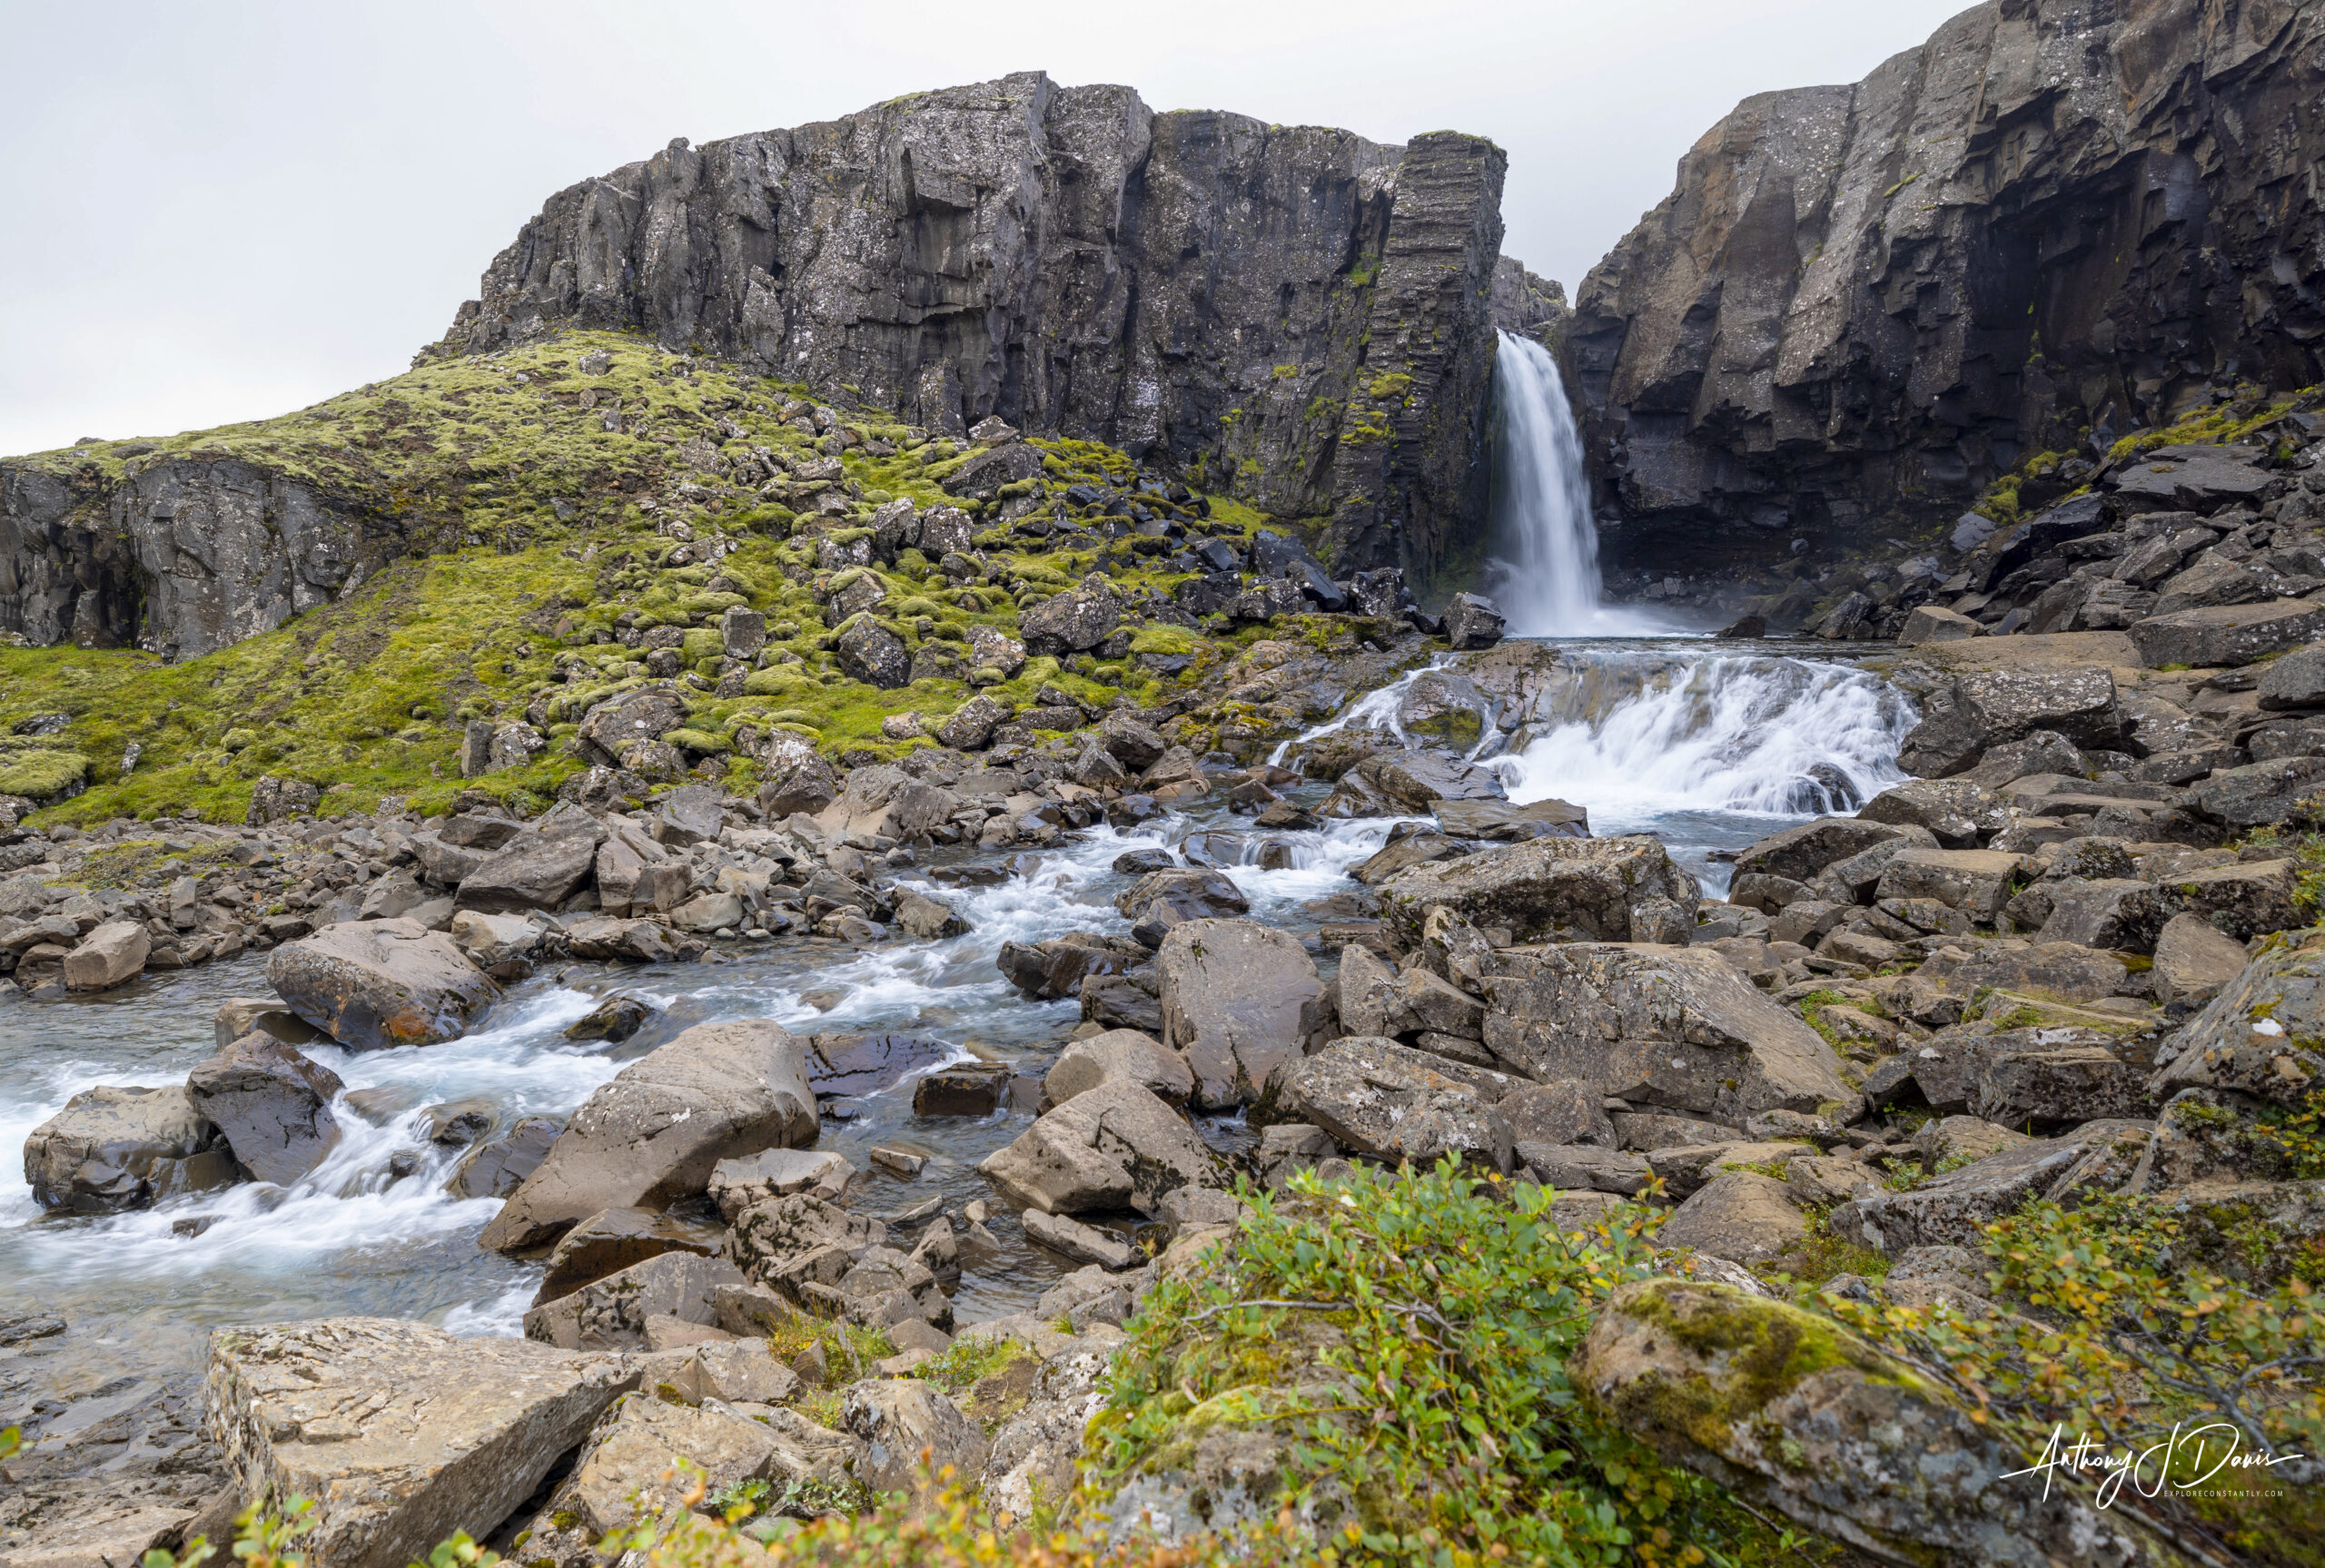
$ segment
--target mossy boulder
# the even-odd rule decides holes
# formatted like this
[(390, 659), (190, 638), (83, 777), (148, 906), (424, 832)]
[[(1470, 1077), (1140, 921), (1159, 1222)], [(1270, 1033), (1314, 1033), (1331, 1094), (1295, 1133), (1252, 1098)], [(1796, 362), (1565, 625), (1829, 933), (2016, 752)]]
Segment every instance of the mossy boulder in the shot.
[(2097, 1509), (2079, 1485), (2050, 1484), (2021, 1473), (2036, 1458), (1994, 1425), (1981, 1425), (1933, 1381), (1817, 1313), (1723, 1286), (1658, 1277), (1617, 1290), (1568, 1366), (1587, 1408), (1674, 1462), (1707, 1476), (1743, 1497), (1886, 1562), (2046, 1567), (2059, 1562), (2130, 1565), (2180, 1562), (2123, 1512)]
[(42, 749), (25, 752), (0, 760), (0, 795), (20, 795), (41, 803), (63, 795), (85, 781), (92, 768), (88, 757), (76, 751)]

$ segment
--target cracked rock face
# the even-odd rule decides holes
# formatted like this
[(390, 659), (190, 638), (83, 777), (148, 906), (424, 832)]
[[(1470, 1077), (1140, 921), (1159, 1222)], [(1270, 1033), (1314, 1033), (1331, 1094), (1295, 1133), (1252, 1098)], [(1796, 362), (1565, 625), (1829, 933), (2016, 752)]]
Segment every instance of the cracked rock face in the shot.
[(1858, 84), (1756, 95), (1706, 134), (1682, 161), (1677, 188), (1583, 282), (1568, 342), (1601, 503), (1619, 499), (1628, 521), (1608, 551), (1618, 563), (1711, 541), (1737, 555), (1780, 552), (1796, 536), (1862, 540), (1890, 520), (1947, 521), (2023, 457), (2164, 422), (2217, 372), (2291, 389), (2319, 380), (2319, 198), (2300, 178), (2325, 150), (2314, 114), (2325, 13), (2285, 4), (2196, 8), (2161, 1), (2008, 0), (1969, 9)]
[(1392, 148), (1334, 129), (1277, 126), (1216, 111), (1155, 113), (1125, 86), (1067, 87), (1029, 73), (905, 97), (833, 122), (665, 151), (556, 194), (485, 273), (480, 300), (463, 307), (439, 352), (485, 351), (574, 326), (640, 330), (812, 385), (859, 388), (865, 402), (955, 436), (991, 414), (1029, 432), (1103, 439), (1162, 465), (1245, 475), (1236, 493), (1277, 516), (1331, 516), (1335, 568), (1439, 562), (1458, 529), (1483, 517), (1482, 430), (1490, 377), (1504, 153), (1479, 138), (1440, 132)]
[(319, 1500), (304, 1550), (334, 1568), (402, 1568), (458, 1528), (488, 1533), (516, 1508), (635, 1377), (616, 1357), (576, 1355), (514, 1338), (460, 1338), (424, 1324), (373, 1318), (340, 1318), (219, 1332), (212, 1340), (204, 1412), (248, 1500), (300, 1495)]
[(274, 628), (358, 584), (403, 548), (400, 532), (282, 475), (239, 461), (185, 459), (155, 463), (107, 492), (93, 492), (51, 473), (0, 467), (0, 627), (39, 646), (70, 641), (84, 646), (139, 646), (173, 659), (197, 657)]

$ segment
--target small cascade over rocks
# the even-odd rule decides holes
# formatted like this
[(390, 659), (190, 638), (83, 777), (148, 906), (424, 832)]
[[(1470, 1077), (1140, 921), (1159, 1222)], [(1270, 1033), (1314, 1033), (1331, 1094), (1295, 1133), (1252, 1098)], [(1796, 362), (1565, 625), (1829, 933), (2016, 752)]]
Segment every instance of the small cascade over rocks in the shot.
[(1765, 656), (1685, 657), (1569, 650), (1562, 657), (1569, 678), (1548, 685), (1533, 705), (1529, 723), (1494, 764), (1514, 802), (1525, 803), (1554, 796), (1588, 807), (1596, 823), (1637, 823), (1678, 812), (1786, 815), (1848, 812), (1906, 776), (1897, 765), (1898, 747), (1917, 716), (1904, 695), (1878, 677), (1845, 666)]

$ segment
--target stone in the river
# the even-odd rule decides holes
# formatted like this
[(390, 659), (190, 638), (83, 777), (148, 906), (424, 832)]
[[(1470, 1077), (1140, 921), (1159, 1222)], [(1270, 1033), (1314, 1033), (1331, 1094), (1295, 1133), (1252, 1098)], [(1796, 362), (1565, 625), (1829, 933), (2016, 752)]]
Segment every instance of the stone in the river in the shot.
[(499, 990), (449, 937), (405, 919), (337, 923), (276, 949), (268, 962), (268, 980), (297, 1015), (343, 1045), (359, 1049), (434, 1043), (459, 1038), (481, 1017)]
[(609, 998), (563, 1031), (566, 1040), (602, 1040), (617, 1043), (627, 1040), (658, 1013), (655, 1008), (641, 1000), (628, 995)]
[(742, 1020), (696, 1026), (628, 1067), (592, 1094), (479, 1240), (490, 1250), (523, 1250), (550, 1242), (583, 1218), (610, 1208), (662, 1207), (704, 1191), (718, 1160), (770, 1148), (814, 1142), (819, 1127), (806, 1046), (771, 1020)]
[(136, 922), (113, 922), (98, 925), (64, 956), (62, 968), (67, 989), (75, 991), (95, 991), (112, 989), (137, 977), (142, 971), (151, 951), (151, 937), (143, 924)]
[(1598, 942), (1507, 950), (1482, 983), (1489, 1000), (1483, 1041), (1495, 1055), (1540, 1080), (1578, 1080), (1603, 1095), (1738, 1123), (1748, 1115), (1778, 1108), (1808, 1112), (1851, 1096), (1832, 1047), (1792, 1012), (1770, 1001), (1723, 958), (1708, 951)]
[(1702, 896), (1694, 878), (1673, 863), (1659, 841), (1643, 834), (1600, 839), (1546, 838), (1403, 870), (1380, 888), (1382, 920), (1408, 948), (1419, 944), (1430, 910), (1444, 908), (1479, 928), (1506, 930), (1515, 943), (1577, 938), (1607, 942), (1686, 942)]
[(874, 1093), (945, 1059), (952, 1052), (944, 1042), (904, 1035), (826, 1032), (810, 1036), (807, 1050), (807, 1074), (815, 1094), (829, 1097), (856, 1097)]
[(723, 1236), (717, 1226), (641, 1208), (613, 1208), (589, 1217), (569, 1228), (550, 1251), (535, 1297), (536, 1305), (550, 1302), (599, 1278), (667, 1252), (688, 1252), (706, 1257), (718, 1252)]
[(623, 1267), (539, 1300), (523, 1317), (526, 1337), (565, 1349), (636, 1349), (645, 1346), (648, 1318), (660, 1317), (704, 1326), (716, 1325), (717, 1294), (721, 1287), (743, 1287), (748, 1283), (731, 1261), (689, 1250), (671, 1250), (648, 1256)]
[(987, 1117), (1007, 1101), (1013, 1070), (1004, 1063), (971, 1062), (941, 1069), (924, 1076), (914, 1085), (913, 1111), (918, 1117)]
[(1062, 1216), (1053, 1216), (1037, 1209), (1026, 1209), (1021, 1219), (1028, 1239), (1081, 1263), (1093, 1263), (1114, 1271), (1128, 1269), (1144, 1261), (1144, 1255), (1117, 1236)]
[(1323, 989), (1313, 962), (1292, 934), (1248, 920), (1198, 919), (1172, 927), (1154, 959), (1166, 1047), (1183, 1057), (1194, 1078), (1193, 1104), (1203, 1109), (1226, 1109), (1253, 1100), (1277, 1067), (1300, 1056), (1309, 1038), (1325, 1028)]
[(238, 1162), (256, 1178), (287, 1188), (314, 1169), (341, 1140), (342, 1133), (330, 1105), (345, 1086), (337, 1075), (271, 1035), (252, 1032), (193, 1066), (186, 1089), (194, 1111), (219, 1128)]
[(566, 930), (568, 947), (575, 957), (642, 963), (676, 962), (702, 951), (702, 943), (681, 936), (657, 921), (596, 916), (575, 920)]
[(214, 1043), (222, 1049), (253, 1031), (266, 1033), (293, 1047), (309, 1044), (326, 1037), (288, 1010), (279, 998), (233, 998), (220, 1004), (214, 1021)]
[(1054, 1105), (1061, 1105), (1107, 1080), (1124, 1080), (1140, 1083), (1168, 1103), (1183, 1106), (1192, 1096), (1195, 1079), (1185, 1059), (1143, 1031), (1120, 1027), (1068, 1045), (1043, 1080), (1044, 1093)]
[(98, 1086), (73, 1096), (61, 1111), (34, 1129), (25, 1144), (25, 1172), (35, 1200), (43, 1207), (86, 1214), (107, 1213), (147, 1207), (158, 1198), (230, 1184), (239, 1178), (234, 1160), (214, 1125), (198, 1113), (182, 1085), (158, 1088)]
[(1099, 1085), (1043, 1116), (1014, 1142), (987, 1158), (977, 1169), (1014, 1201), (1050, 1213), (1074, 1213), (1129, 1207), (1151, 1213), (1167, 1192), (1184, 1186), (1225, 1187), (1228, 1179), (1220, 1160), (1175, 1111), (1139, 1083), (1119, 1080)]
[(219, 1330), (210, 1338), (204, 1421), (223, 1449), (243, 1504), (302, 1495), (317, 1501), (299, 1551), (329, 1568), (404, 1568), (458, 1529), (489, 1534), (525, 1500), (638, 1375), (615, 1356), (574, 1355), (519, 1338), (463, 1338), (418, 1322), (350, 1317)]
[(971, 929), (967, 921), (949, 903), (909, 889), (900, 889), (896, 894), (895, 923), (908, 934), (923, 940), (935, 940), (965, 933)]
[(519, 1119), (506, 1132), (473, 1146), (445, 1183), (445, 1191), (459, 1198), (508, 1198), (546, 1157), (562, 1126), (549, 1118), (530, 1117)]

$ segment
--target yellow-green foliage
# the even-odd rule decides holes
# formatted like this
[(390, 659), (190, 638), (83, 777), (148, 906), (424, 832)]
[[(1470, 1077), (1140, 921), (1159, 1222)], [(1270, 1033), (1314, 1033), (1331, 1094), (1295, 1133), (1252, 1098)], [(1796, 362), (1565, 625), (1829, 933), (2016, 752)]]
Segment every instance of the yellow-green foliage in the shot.
[(2257, 393), (2248, 390), (2247, 394), (2229, 402), (2210, 406), (2169, 427), (2131, 434), (2118, 440), (2109, 451), (2110, 461), (2120, 461), (2169, 446), (2231, 443), (2281, 417), (2293, 407), (2293, 399), (2261, 403), (2256, 409)]

